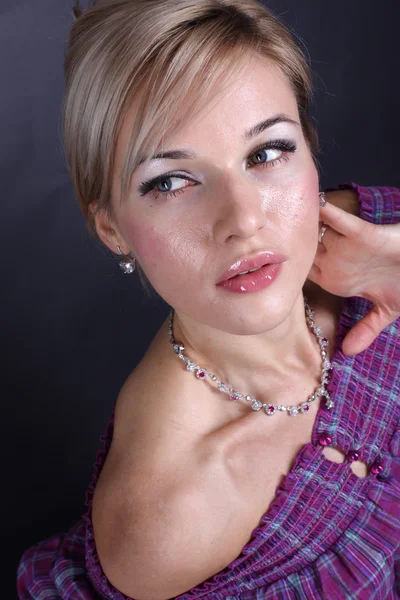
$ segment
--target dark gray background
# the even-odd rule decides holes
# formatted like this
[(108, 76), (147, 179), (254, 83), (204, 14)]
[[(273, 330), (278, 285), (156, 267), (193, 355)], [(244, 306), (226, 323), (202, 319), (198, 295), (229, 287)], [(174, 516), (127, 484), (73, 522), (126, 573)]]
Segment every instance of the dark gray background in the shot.
[[(59, 130), (59, 112), (63, 89), (63, 50), (72, 20), (72, 0), (0, 0), (0, 115), (1, 265), (2, 375), (1, 379), (3, 460), (3, 478), (2, 543), (7, 555), (2, 560), (2, 599), (15, 596), (15, 567), (24, 549), (39, 540), (70, 527), (84, 511), (84, 497), (99, 441), (122, 383), (140, 359), (169, 309), (161, 299), (151, 301), (143, 293), (135, 275), (123, 277), (112, 254), (89, 238), (67, 175)], [(313, 113), (321, 137), (322, 189), (352, 180), (364, 185), (400, 185), (399, 152), (399, 33), (400, 4), (397, 0), (373, 1), (359, 0), (275, 0), (268, 3), (305, 43), (311, 56), (317, 95)]]

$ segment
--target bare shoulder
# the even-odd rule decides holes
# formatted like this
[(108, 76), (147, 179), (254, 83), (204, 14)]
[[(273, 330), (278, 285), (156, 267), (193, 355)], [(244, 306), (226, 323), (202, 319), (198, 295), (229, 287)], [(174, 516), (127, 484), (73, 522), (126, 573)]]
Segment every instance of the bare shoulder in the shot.
[[(143, 362), (124, 384), (117, 402), (113, 440), (94, 494), (92, 516), (97, 550), (102, 567), (111, 584), (123, 593), (138, 600), (164, 600), (181, 594), (219, 571), (238, 555), (247, 540), (240, 538), (234, 506), (229, 507), (223, 499), (235, 492), (226, 472), (202, 445), (198, 433), (191, 423), (191, 414), (178, 417), (183, 393), (189, 393), (175, 371), (173, 377), (169, 377), (168, 370), (171, 366), (162, 354), (156, 351), (147, 355)], [(172, 354), (172, 364), (179, 364)]]
[[(114, 464), (114, 472), (109, 474), (93, 506), (93, 522), (97, 549), (103, 569), (111, 584), (127, 596), (140, 600), (165, 600), (176, 596), (190, 589), (222, 569), (236, 557), (247, 540), (240, 537), (242, 533), (233, 504), (226, 503), (224, 499), (235, 494), (235, 489), (223, 469), (214, 464), (210, 467), (212, 460), (206, 455), (202, 457), (188, 443), (181, 440), (181, 452), (170, 450), (169, 444), (159, 445), (155, 431), (150, 431), (154, 446), (154, 453), (146, 442), (147, 456), (140, 449)], [(139, 456), (144, 460), (139, 465)]]
[[(131, 492), (134, 498), (130, 500), (125, 496), (118, 509), (111, 513), (109, 529), (100, 534), (107, 537), (99, 551), (99, 556), (105, 573), (112, 585), (126, 595), (137, 600), (166, 600), (185, 592), (219, 571), (240, 553), (241, 546), (230, 556), (226, 554), (233, 551), (223, 534), (237, 515), (219, 511), (220, 522), (216, 528), (215, 518), (210, 519), (210, 511), (215, 512), (210, 498), (199, 493), (198, 487), (191, 485), (189, 481), (180, 486), (174, 477), (170, 485), (160, 485), (156, 473), (135, 482), (137, 488)], [(219, 498), (224, 497), (220, 489)], [(142, 498), (138, 500), (139, 490)]]

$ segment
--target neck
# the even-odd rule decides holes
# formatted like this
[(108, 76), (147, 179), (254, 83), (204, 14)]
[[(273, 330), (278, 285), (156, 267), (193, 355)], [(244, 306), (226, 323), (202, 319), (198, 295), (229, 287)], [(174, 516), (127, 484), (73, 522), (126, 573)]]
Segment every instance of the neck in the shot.
[(311, 393), (313, 382), (316, 386), (321, 373), (321, 362), (319, 346), (313, 333), (307, 324), (305, 311), (303, 294), (300, 294), (288, 316), (274, 329), (254, 335), (234, 335), (212, 328), (193, 320), (186, 315), (174, 314), (173, 332), (175, 340), (185, 346), (184, 354), (193, 362), (217, 376), (222, 381), (242, 393), (250, 394), (270, 403), (284, 403), (283, 397), (292, 397), (294, 390), (294, 382), (301, 382), (306, 394)]

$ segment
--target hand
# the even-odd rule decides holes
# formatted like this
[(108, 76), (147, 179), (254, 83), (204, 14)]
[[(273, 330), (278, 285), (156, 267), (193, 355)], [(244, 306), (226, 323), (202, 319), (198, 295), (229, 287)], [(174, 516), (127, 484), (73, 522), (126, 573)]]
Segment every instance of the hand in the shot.
[(369, 346), (384, 328), (396, 320), (400, 315), (400, 224), (390, 225), (375, 225), (361, 219), (334, 205), (328, 200), (326, 207), (321, 209), (321, 217), (328, 226), (317, 251), (314, 263), (309, 274), (309, 279), (330, 293), (343, 297), (360, 296), (373, 302), (374, 306), (345, 336), (342, 347), (344, 354), (349, 355), (357, 354)]

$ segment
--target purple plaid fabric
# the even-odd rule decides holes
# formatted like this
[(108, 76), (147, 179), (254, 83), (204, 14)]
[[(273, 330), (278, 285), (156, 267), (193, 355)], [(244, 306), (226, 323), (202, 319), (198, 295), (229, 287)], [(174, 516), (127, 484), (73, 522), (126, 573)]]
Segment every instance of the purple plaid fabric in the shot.
[[(388, 326), (370, 348), (353, 357), (345, 357), (340, 349), (343, 336), (368, 310), (372, 303), (359, 298), (345, 299), (337, 333), (337, 349), (333, 358), (333, 375), (328, 387), (335, 403), (330, 412), (321, 406), (317, 415), (311, 441), (302, 447), (291, 470), (277, 489), (274, 500), (238, 557), (222, 571), (177, 598), (181, 600), (205, 599), (276, 600), (312, 600), (327, 599), (392, 600), (400, 598), (400, 320)], [(91, 505), (95, 485), (109, 448), (113, 430), (113, 414), (103, 438), (104, 448), (98, 453), (93, 475), (86, 497), (87, 513), (66, 533), (56, 535), (33, 546), (22, 555), (18, 570), (18, 590), (20, 600), (37, 599), (91, 600), (98, 599), (123, 600), (127, 598), (110, 584), (102, 570), (97, 555), (91, 520)], [(376, 223), (392, 223), (400, 221), (400, 190), (386, 187), (363, 188), (351, 182), (340, 187), (351, 187), (357, 191), (361, 202), (361, 218)], [(341, 448), (345, 453), (358, 449), (361, 460), (370, 465), (367, 476), (362, 478), (353, 473), (348, 461), (339, 464), (328, 460), (323, 454), (319, 436), (324, 434), (332, 436), (332, 446)]]

